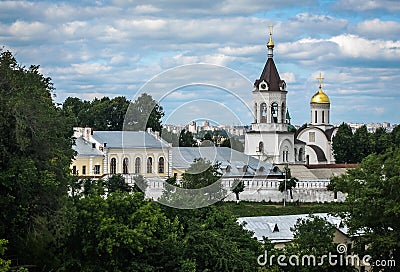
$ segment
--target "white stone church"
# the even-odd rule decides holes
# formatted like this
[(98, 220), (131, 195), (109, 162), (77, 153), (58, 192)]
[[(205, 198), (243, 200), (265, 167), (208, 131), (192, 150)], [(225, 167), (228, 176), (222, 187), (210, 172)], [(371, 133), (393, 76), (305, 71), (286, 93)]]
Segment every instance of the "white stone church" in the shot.
[(287, 93), (285, 81), (281, 79), (273, 59), (273, 55), (274, 43), (272, 39), (272, 32), (270, 32), (269, 41), (267, 45), (268, 51), (268, 58), (260, 77), (254, 82), (253, 97), (254, 120), (251, 125), (251, 129), (245, 134), (245, 148), (244, 153), (252, 156), (260, 160), (276, 164), (330, 164), (335, 163), (332, 150), (332, 137), (336, 134), (337, 128), (330, 124), (330, 102), (329, 97), (322, 91), (322, 75), (319, 79), (320, 83), (318, 92), (312, 97), (310, 102), (311, 118), (310, 122), (302, 127), (296, 132), (290, 122), (290, 116), (287, 107)]

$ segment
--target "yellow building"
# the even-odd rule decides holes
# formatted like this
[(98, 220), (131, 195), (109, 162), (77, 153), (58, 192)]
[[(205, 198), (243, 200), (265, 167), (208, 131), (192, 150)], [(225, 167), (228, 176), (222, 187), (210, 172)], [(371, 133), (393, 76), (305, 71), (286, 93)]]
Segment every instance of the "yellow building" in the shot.
[(163, 178), (170, 176), (172, 167), (170, 157), (171, 145), (163, 140), (158, 133), (153, 133), (150, 129), (146, 132), (142, 131), (94, 131), (90, 128), (74, 128), (75, 132), (74, 137), (76, 138), (74, 148), (77, 154), (71, 165), (71, 169), (72, 173), (81, 177), (103, 177), (108, 175), (119, 174), (130, 176), (141, 175), (148, 178), (158, 177)]

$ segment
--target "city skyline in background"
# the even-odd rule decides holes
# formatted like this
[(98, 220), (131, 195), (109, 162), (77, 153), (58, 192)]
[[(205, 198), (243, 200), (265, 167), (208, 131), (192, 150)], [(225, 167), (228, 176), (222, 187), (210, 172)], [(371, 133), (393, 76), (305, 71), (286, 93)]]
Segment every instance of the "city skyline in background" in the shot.
[(252, 121), (252, 85), (259, 77), (267, 59), (266, 45), (269, 31), (268, 25), (273, 23), (274, 60), (282, 79), (286, 80), (288, 93), (288, 107), (292, 120), (292, 124), (301, 125), (310, 121), (309, 101), (318, 88), (317, 78), (321, 71), (324, 78), (322, 88), (331, 100), (331, 123), (399, 123), (400, 117), (398, 107), (400, 84), (400, 45), (399, 36), (400, 30), (399, 5), (394, 1), (328, 0), (286, 1), (203, 1), (199, 3), (177, 1), (159, 2), (114, 0), (116, 1), (0, 1), (0, 39), (3, 50), (11, 50), (21, 65), (40, 65), (43, 74), (52, 78), (55, 89), (55, 102), (61, 103), (69, 96), (90, 100), (103, 97), (125, 96), (132, 100), (141, 92), (148, 92), (162, 105), (166, 113), (164, 123), (186, 124), (192, 120), (204, 119), (218, 124), (237, 125), (249, 125)]

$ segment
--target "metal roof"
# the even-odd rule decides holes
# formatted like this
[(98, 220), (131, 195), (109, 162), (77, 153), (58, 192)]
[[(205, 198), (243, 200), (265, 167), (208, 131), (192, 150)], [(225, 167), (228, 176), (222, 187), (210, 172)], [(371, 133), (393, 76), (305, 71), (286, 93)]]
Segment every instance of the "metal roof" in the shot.
[(97, 149), (92, 147), (92, 143), (82, 138), (84, 137), (80, 137), (75, 140), (75, 144), (71, 147), (77, 152), (77, 157), (94, 156), (103, 156), (102, 152)]
[(273, 170), (274, 166), (269, 163), (261, 161), (253, 157), (227, 147), (172, 147), (172, 154), (173, 159), (172, 163), (172, 167), (176, 169), (188, 169), (195, 159), (203, 158), (210, 161), (212, 163), (221, 162), (221, 168), (225, 168), (230, 167), (230, 171), (227, 172), (226, 175), (243, 175), (243, 168), (247, 165), (247, 174), (254, 175), (260, 174), (267, 175)]
[[(306, 214), (299, 214), (297, 215), (266, 216), (250, 217), (241, 217), (237, 220), (240, 225), (245, 222), (244, 228), (253, 232), (254, 232), (253, 237), (256, 237), (258, 241), (263, 241), (263, 237), (267, 238), (273, 243), (282, 243), (292, 241), (294, 238), (293, 233), (291, 230), (294, 226), (299, 218), (305, 219), (310, 215)], [(341, 232), (346, 235), (348, 234), (348, 230), (347, 226), (343, 223), (341, 218), (330, 215), (326, 213), (315, 213), (314, 216), (325, 218), (328, 222), (332, 224)]]
[(150, 149), (155, 148), (159, 149), (164, 148), (170, 148), (169, 144), (160, 138), (157, 139), (155, 136), (147, 132), (141, 131), (94, 131), (92, 137), (101, 144), (106, 143), (108, 148), (139, 148)]

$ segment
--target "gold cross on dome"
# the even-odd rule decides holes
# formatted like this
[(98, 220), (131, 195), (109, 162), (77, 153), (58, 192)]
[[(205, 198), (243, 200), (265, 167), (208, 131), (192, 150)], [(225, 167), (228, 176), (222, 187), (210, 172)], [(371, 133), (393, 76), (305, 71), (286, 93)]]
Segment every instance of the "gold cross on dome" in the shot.
[(320, 75), (319, 78), (315, 78), (319, 81), (319, 87), (321, 88), (322, 87), (322, 83), (324, 78), (323, 79), (322, 74), (320, 71)]

